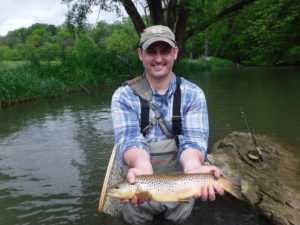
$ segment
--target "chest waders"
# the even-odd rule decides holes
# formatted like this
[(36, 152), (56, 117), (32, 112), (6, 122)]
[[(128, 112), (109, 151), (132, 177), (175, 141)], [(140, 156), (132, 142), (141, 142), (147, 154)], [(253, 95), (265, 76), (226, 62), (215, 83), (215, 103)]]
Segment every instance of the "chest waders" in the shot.
[[(181, 104), (181, 89), (180, 91), (181, 78), (176, 77), (176, 90), (174, 94), (173, 101), (172, 132), (170, 132), (155, 104), (151, 102), (153, 97), (152, 90), (146, 78), (142, 76), (136, 78), (127, 82), (127, 83), (135, 92), (139, 96), (141, 104), (141, 132), (145, 137), (148, 130), (157, 123), (159, 124), (164, 133), (169, 139), (151, 143), (148, 143), (151, 163), (153, 168), (154, 174), (169, 173), (181, 173), (183, 172), (181, 164), (177, 159), (177, 153), (179, 144), (178, 137), (181, 133), (181, 116), (180, 112)], [(155, 215), (162, 214), (165, 219), (180, 223), (186, 219), (191, 213), (194, 203), (194, 199), (190, 199), (188, 203), (183, 203), (173, 202), (163, 203), (154, 201), (144, 202), (141, 206), (143, 210), (142, 214), (140, 211), (135, 205), (129, 204), (124, 204), (122, 210), (124, 218), (129, 224), (137, 225), (151, 223)], [(154, 118), (149, 122), (149, 113), (150, 109), (154, 112)], [(123, 166), (123, 171), (126, 176), (128, 170), (128, 166)]]

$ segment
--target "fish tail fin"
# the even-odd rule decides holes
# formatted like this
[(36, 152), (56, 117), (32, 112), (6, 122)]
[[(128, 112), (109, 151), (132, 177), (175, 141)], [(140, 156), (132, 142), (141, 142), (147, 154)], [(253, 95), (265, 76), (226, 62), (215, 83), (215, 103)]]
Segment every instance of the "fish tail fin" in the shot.
[(226, 191), (228, 192), (232, 195), (238, 199), (242, 200), (242, 184), (243, 182), (241, 178), (231, 178), (230, 180), (231, 184), (230, 188)]

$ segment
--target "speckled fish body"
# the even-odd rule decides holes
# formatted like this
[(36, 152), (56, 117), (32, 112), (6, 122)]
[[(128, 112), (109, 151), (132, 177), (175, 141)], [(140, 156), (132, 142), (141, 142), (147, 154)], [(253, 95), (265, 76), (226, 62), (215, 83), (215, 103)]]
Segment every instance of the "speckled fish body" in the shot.
[(238, 198), (241, 198), (241, 179), (237, 178), (233, 179), (227, 179), (223, 177), (217, 179), (211, 174), (191, 174), (173, 175), (167, 174), (169, 175), (144, 175), (136, 177), (136, 184), (130, 184), (125, 180), (115, 185), (109, 189), (107, 195), (111, 197), (124, 199), (126, 198), (130, 199), (136, 196), (141, 199), (145, 200), (149, 199), (161, 202), (165, 202), (186, 201), (196, 193), (201, 193), (202, 187), (213, 185), (217, 185), (221, 187), (226, 191)]

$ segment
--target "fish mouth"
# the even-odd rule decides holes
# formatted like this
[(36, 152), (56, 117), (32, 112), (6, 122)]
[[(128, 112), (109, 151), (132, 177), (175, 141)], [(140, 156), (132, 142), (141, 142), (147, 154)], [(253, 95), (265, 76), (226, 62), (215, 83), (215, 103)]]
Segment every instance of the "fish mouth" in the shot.
[(113, 190), (108, 190), (107, 193), (108, 197), (109, 196), (116, 194), (117, 193)]
[(112, 197), (114, 196), (114, 193), (110, 192), (109, 193), (108, 191), (107, 196)]

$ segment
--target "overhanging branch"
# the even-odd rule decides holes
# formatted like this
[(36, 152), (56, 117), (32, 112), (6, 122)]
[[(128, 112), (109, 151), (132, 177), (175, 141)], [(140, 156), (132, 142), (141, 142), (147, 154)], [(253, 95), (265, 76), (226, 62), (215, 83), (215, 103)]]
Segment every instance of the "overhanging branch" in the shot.
[(196, 34), (197, 32), (205, 30), (208, 27), (214, 23), (220, 20), (224, 17), (238, 11), (242, 9), (246, 6), (258, 0), (243, 0), (239, 2), (224, 10), (218, 14), (212, 17), (205, 21), (199, 26), (196, 27), (198, 28), (191, 29), (187, 31), (189, 36), (192, 36)]

